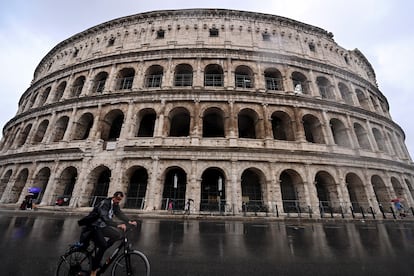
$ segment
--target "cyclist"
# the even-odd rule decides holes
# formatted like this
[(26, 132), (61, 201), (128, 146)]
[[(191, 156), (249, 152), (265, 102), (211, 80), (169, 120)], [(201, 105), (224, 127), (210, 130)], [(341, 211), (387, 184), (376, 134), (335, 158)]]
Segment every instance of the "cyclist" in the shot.
[[(95, 242), (97, 249), (96, 255), (92, 261), (92, 270), (90, 275), (93, 276), (99, 271), (100, 263), (106, 249), (110, 247), (114, 242), (123, 238), (123, 232), (125, 232), (127, 224), (137, 225), (137, 222), (129, 219), (121, 210), (119, 204), (122, 200), (124, 196), (123, 192), (117, 190), (114, 195), (101, 201), (93, 210), (98, 213), (98, 218), (90, 225), (96, 230), (92, 232), (92, 238)], [(124, 223), (117, 223), (112, 220), (114, 214), (119, 219)]]

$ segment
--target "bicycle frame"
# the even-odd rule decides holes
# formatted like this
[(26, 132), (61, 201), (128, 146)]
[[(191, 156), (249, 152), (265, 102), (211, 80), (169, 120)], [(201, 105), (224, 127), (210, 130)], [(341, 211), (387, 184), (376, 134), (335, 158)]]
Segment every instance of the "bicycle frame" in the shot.
[[(123, 247), (124, 251), (124, 254), (127, 254), (129, 249), (129, 246), (127, 236), (127, 232), (131, 230), (129, 228), (125, 234), (124, 238), (120, 245), (116, 248), (104, 263), (101, 267), (99, 271), (100, 274), (105, 272), (108, 267), (109, 267), (119, 254), (119, 253)], [(127, 258), (127, 268), (129, 272), (130, 270), (130, 265), (129, 258)], [(96, 250), (96, 248), (93, 249)]]

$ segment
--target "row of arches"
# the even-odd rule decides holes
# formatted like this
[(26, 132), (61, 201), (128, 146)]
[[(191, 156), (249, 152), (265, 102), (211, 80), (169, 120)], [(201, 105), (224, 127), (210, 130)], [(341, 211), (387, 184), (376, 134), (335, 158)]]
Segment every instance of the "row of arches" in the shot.
[[(301, 175), (300, 171), (293, 169), (285, 169), (280, 172), (277, 183), (280, 194), (271, 193), (274, 188), (267, 175), (260, 169), (256, 167), (247, 168), (241, 171), (235, 182), (230, 179), (226, 170), (219, 167), (207, 167), (195, 182), (198, 192), (191, 194), (188, 188), (192, 181), (185, 170), (179, 166), (171, 166), (166, 168), (159, 177), (160, 181), (155, 188), (150, 189), (150, 174), (147, 169), (141, 166), (133, 166), (125, 170), (123, 179), (120, 188), (126, 192), (125, 208), (152, 208), (166, 210), (169, 202), (174, 202), (177, 209), (183, 209), (186, 200), (195, 195), (199, 198), (193, 199), (199, 211), (217, 211), (231, 204), (235, 204), (239, 210), (255, 208), (260, 211), (271, 207), (272, 203), (282, 203), (284, 212), (312, 207), (330, 208), (339, 214), (341, 206), (352, 206), (356, 212), (373, 204), (373, 202), (386, 206), (390, 205), (390, 200), (396, 197), (405, 199), (411, 204), (414, 191), (409, 179), (405, 178), (403, 184), (397, 177), (391, 176), (389, 185), (384, 181), (383, 177), (375, 173), (370, 176), (370, 183), (364, 183), (364, 178), (355, 172), (348, 172), (345, 176), (345, 183), (339, 183), (328, 170), (317, 170), (312, 179), (307, 179)], [(102, 165), (90, 170), (81, 196), (73, 194), (76, 185), (80, 186), (78, 169), (73, 166), (68, 166), (61, 171), (59, 176), (55, 178), (55, 183), (51, 183), (51, 168), (43, 167), (35, 174), (32, 182), (34, 186), (42, 190), (37, 201), (42, 202), (44, 194), (63, 196), (70, 198), (72, 206), (93, 206), (97, 200), (107, 197), (110, 192), (110, 188), (114, 186), (112, 171), (106, 166)], [(0, 196), (1, 202), (10, 203), (16, 203), (21, 198), (23, 189), (29, 181), (29, 169), (25, 168), (14, 175), (12, 168), (2, 174)], [(157, 199), (149, 191), (155, 191), (159, 190), (162, 197)], [(45, 205), (55, 203), (46, 199)], [(81, 191), (82, 187), (78, 187), (76, 191)], [(240, 197), (233, 197), (240, 193)]]
[[(133, 120), (127, 121), (122, 109), (114, 109), (105, 114), (102, 121), (97, 122), (93, 113), (87, 112), (75, 117), (74, 127), (68, 130), (70, 119), (69, 115), (63, 115), (51, 124), (49, 119), (43, 119), (35, 127), (32, 122), (16, 128), (12, 135), (8, 135), (3, 144), (5, 149), (22, 147), (25, 143), (36, 144), (43, 142), (57, 142), (63, 140), (84, 140), (88, 138), (93, 139), (90, 134), (94, 124), (100, 124), (97, 128), (100, 134), (99, 138), (105, 141), (114, 141), (120, 138), (123, 125), (127, 125), (126, 130), (133, 130), (124, 137), (153, 137), (157, 135), (173, 137), (187, 137), (195, 135), (193, 129), (199, 129), (200, 137), (210, 138), (215, 137), (220, 138), (229, 137), (231, 131), (237, 134), (239, 138), (260, 139), (271, 138), (276, 140), (291, 141), (304, 141), (320, 144), (335, 144), (342, 147), (353, 148), (359, 148), (370, 151), (378, 151), (403, 157), (405, 153), (400, 137), (389, 130), (376, 125), (357, 120), (349, 122), (346, 118), (338, 117), (333, 117), (325, 124), (323, 114), (305, 113), (299, 118), (295, 118), (294, 111), (285, 109), (264, 111), (261, 107), (240, 108), (234, 121), (227, 113), (229, 108), (221, 105), (205, 107), (199, 116), (194, 116), (186, 106), (175, 107), (163, 116), (154, 109), (149, 107), (142, 109), (136, 113)], [(267, 120), (263, 120), (263, 113), (270, 113)], [(167, 118), (162, 122), (163, 117)]]
[[(266, 68), (259, 74), (249, 65), (239, 65), (231, 70), (233, 77), (231, 82), (225, 69), (219, 64), (207, 64), (200, 73), (196, 71), (191, 64), (182, 63), (175, 66), (171, 78), (165, 75), (169, 72), (161, 65), (151, 65), (145, 70), (143, 79), (137, 80), (137, 75), (141, 75), (135, 67), (126, 67), (121, 69), (113, 76), (106, 70), (99, 71), (91, 78), (87, 73), (61, 80), (54, 85), (50, 85), (43, 89), (39, 89), (26, 97), (20, 107), (21, 112), (50, 103), (58, 102), (64, 99), (78, 98), (82, 95), (95, 95), (110, 91), (117, 91), (128, 90), (139, 87), (148, 88), (175, 87), (194, 87), (196, 80), (203, 79), (203, 83), (198, 83), (199, 86), (212, 87), (219, 87), (230, 86), (242, 89), (249, 89), (258, 88), (270, 91), (294, 91), (298, 94), (305, 94), (320, 97), (324, 99), (342, 101), (347, 104), (357, 106), (383, 114), (388, 114), (388, 104), (381, 99), (376, 97), (371, 93), (362, 88), (352, 84), (346, 84), (346, 81), (337, 81), (327, 76), (320, 75), (313, 81), (307, 76), (308, 72), (296, 71), (282, 74), (283, 70), (270, 66)], [(134, 84), (138, 80), (142, 84)], [(202, 72), (202, 78), (198, 76)]]

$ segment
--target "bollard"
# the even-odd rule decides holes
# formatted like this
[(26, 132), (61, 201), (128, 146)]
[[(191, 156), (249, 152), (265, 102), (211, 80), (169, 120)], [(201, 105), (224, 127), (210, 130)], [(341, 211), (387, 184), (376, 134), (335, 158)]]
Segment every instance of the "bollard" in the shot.
[(312, 210), (310, 206), (308, 206), (309, 217), (312, 218)]
[[(372, 207), (370, 207), (370, 210), (372, 214), (373, 218), (374, 219), (375, 219), (375, 215), (374, 211)], [(384, 219), (385, 217), (385, 215), (382, 209), (383, 215)], [(381, 207), (380, 208), (381, 210)]]
[(393, 208), (391, 206), (390, 209), (394, 219), (397, 219), (396, 215)]
[(322, 206), (320, 206), (320, 215), (322, 219), (324, 216), (324, 210)]
[(365, 216), (365, 215), (363, 207), (360, 206), (360, 208), (362, 215), (363, 219), (367, 218)]
[(276, 203), (275, 207), (276, 209), (276, 216), (279, 217), (278, 207)]
[(352, 206), (350, 206), (350, 208), (353, 219), (355, 219), (355, 216), (354, 211)]
[(333, 208), (329, 206), (330, 214), (331, 214), (331, 218), (333, 218), (334, 217), (333, 212)]

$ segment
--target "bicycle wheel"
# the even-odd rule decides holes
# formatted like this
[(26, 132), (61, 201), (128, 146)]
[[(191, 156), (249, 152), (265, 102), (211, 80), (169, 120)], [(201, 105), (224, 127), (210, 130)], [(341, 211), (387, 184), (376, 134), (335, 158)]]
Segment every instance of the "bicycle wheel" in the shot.
[[(147, 258), (143, 253), (136, 250), (134, 250), (127, 253), (128, 254), (123, 254), (116, 258), (112, 268), (111, 275), (114, 276), (126, 275), (141, 276), (150, 276), (150, 266), (149, 262)], [(128, 275), (127, 262), (129, 258), (131, 273)]]
[(91, 271), (92, 266), (91, 257), (87, 251), (77, 250), (61, 256), (57, 268), (56, 272), (56, 276), (63, 276), (82, 275), (82, 272), (85, 272), (85, 275)]

